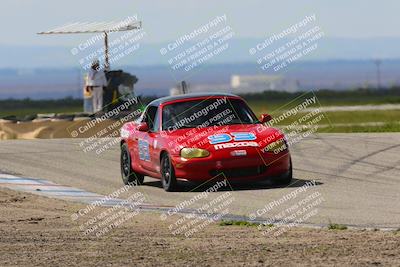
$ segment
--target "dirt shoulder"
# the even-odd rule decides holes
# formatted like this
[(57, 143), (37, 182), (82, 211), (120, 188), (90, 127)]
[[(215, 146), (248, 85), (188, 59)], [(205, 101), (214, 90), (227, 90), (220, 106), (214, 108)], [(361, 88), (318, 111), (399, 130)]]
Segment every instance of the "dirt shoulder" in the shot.
[(159, 213), (140, 213), (99, 238), (92, 234), (85, 235), (80, 229), (81, 220), (73, 221), (70, 216), (86, 206), (3, 189), (0, 190), (0, 266), (64, 266), (68, 265), (93, 266), (183, 266), (263, 266), (276, 265), (293, 266), (310, 265), (327, 266), (331, 265), (342, 266), (377, 266), (400, 266), (400, 232), (393, 232), (350, 230), (338, 230), (292, 229), (276, 238), (263, 236), (257, 227), (208, 225), (201, 231), (188, 238), (182, 235), (174, 236), (168, 228), (177, 218), (172, 218), (162, 221)]

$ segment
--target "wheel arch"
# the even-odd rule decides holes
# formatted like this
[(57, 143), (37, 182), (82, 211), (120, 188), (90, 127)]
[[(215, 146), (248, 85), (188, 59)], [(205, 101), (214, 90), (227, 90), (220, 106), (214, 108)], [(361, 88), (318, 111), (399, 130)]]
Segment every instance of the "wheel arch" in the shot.
[(159, 159), (160, 164), (161, 162), (162, 157), (166, 154), (170, 154), (169, 153), (166, 149), (162, 149), (160, 152)]
[(123, 139), (121, 139), (120, 143), (120, 147), (127, 142)]

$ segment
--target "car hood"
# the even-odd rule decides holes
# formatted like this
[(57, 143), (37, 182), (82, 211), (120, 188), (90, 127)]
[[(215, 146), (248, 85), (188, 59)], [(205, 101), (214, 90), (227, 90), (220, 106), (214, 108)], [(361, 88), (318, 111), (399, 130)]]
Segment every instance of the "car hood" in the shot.
[[(175, 146), (180, 148), (187, 147), (195, 147), (210, 150), (210, 151), (217, 150), (221, 148), (220, 144), (231, 144), (229, 145), (223, 145), (224, 148), (231, 148), (251, 146), (256, 146), (261, 148), (266, 146), (271, 143), (284, 137), (283, 133), (278, 129), (258, 123), (259, 124), (240, 124), (219, 126), (215, 126), (200, 128), (181, 129), (169, 132), (166, 133), (170, 140), (174, 142)], [(226, 139), (222, 138), (218, 139), (211, 137), (222, 133)], [(231, 137), (229, 141), (227, 135)]]

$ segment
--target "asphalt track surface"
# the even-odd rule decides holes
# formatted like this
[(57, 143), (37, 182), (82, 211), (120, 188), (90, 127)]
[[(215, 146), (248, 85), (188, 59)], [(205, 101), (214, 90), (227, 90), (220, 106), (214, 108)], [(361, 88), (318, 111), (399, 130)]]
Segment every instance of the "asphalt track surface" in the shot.
[[(325, 225), (331, 223), (339, 223), (357, 227), (380, 228), (400, 228), (400, 134), (390, 133), (380, 134), (321, 134), (310, 136), (293, 146), (291, 150), (294, 168), (294, 179), (291, 185), (284, 187), (279, 187), (268, 182), (245, 185), (232, 185), (233, 202), (229, 206), (229, 213), (241, 216), (255, 214), (268, 204), (282, 199), (311, 181), (316, 181), (316, 186), (310, 187), (289, 200), (282, 202), (267, 212), (257, 216), (257, 221), (271, 218), (311, 195), (317, 195), (324, 200), (312, 209), (316, 211), (303, 222), (307, 224)], [(50, 139), (46, 140), (12, 140), (0, 142), (0, 173), (7, 173), (19, 176), (48, 180), (61, 185), (67, 185), (103, 195), (107, 195), (121, 188), (122, 182), (120, 177), (119, 148), (116, 146), (97, 155), (94, 151), (85, 153), (79, 145), (82, 140), (76, 139)], [(174, 206), (193, 198), (205, 188), (195, 189), (193, 185), (185, 185), (181, 192), (164, 192), (158, 180), (146, 177), (144, 185), (132, 188), (129, 193), (140, 191), (145, 195), (147, 203), (163, 206)], [(228, 187), (223, 191), (211, 193), (207, 201), (218, 197), (232, 189)], [(186, 208), (197, 208), (205, 203), (200, 201)]]

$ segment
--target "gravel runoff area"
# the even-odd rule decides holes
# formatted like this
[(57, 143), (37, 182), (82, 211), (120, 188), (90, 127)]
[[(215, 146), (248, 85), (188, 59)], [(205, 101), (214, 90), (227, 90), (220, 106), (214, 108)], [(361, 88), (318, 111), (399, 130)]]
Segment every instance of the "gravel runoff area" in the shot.
[(400, 266), (400, 231), (344, 230), (313, 229), (293, 228), (277, 237), (263, 236), (257, 227), (245, 226), (222, 226), (214, 222), (187, 239), (184, 235), (173, 235), (168, 227), (177, 218), (171, 217), (164, 221), (160, 220), (160, 214), (148, 212), (141, 212), (107, 233), (99, 237), (91, 234), (85, 235), (80, 228), (80, 220), (72, 220), (71, 215), (86, 206), (82, 205), (0, 188), (0, 266), (163, 266), (311, 266)]

